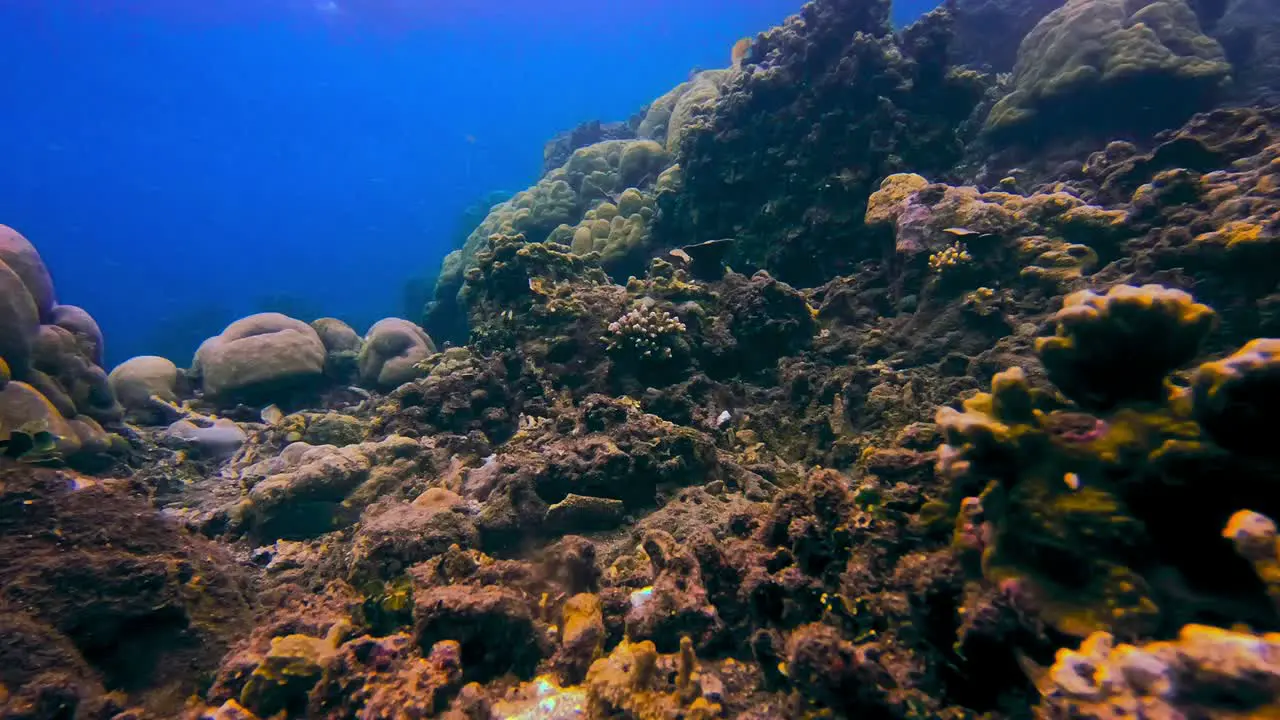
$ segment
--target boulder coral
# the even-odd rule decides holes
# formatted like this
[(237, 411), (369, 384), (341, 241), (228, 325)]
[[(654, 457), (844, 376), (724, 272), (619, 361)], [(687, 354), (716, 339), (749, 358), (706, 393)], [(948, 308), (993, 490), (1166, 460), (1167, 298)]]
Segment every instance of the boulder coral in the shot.
[(154, 422), (167, 415), (164, 411), (156, 407), (155, 399), (170, 403), (177, 403), (186, 378), (171, 360), (157, 356), (139, 356), (128, 360), (113, 369), (108, 377), (110, 388), (130, 418), (146, 422)]
[(15, 377), (25, 377), (30, 369), (32, 349), (40, 324), (40, 311), (22, 278), (6, 264), (0, 261), (0, 355)]
[[(35, 247), (14, 229), (0, 225), (0, 356), (6, 376), (22, 381), (22, 392), (11, 397), (19, 406), (3, 410), (12, 418), (26, 418), (17, 424), (5, 423), (0, 429), (3, 441), (14, 433), (47, 432), (56, 437), (57, 457), (43, 458), (50, 461), (86, 461), (89, 456), (101, 456), (113, 446), (101, 424), (118, 422), (122, 412), (102, 367), (103, 341), (101, 330), (90, 314), (80, 307), (56, 304), (53, 282)], [(27, 390), (40, 396), (39, 403), (29, 396)], [(46, 412), (48, 406), (56, 410), (52, 416)]]
[(375, 323), (366, 335), (357, 360), (359, 379), (362, 385), (374, 389), (391, 390), (422, 375), (417, 366), (436, 351), (435, 343), (420, 327), (406, 320), (395, 318), (387, 318)]
[(38, 321), (43, 322), (51, 321), (54, 308), (56, 304), (54, 287), (52, 279), (38, 252), (31, 242), (11, 227), (0, 225), (0, 259), (21, 281), (35, 305)]
[(1104, 137), (1111, 133), (1136, 130), (1150, 133), (1178, 125), (1196, 111), (1210, 106), (1232, 72), (1220, 45), (1202, 32), (1195, 13), (1185, 0), (1071, 0), (1042, 19), (1021, 42), (1011, 90), (990, 110), (985, 128), (1000, 137), (1019, 137), (1034, 142), (1068, 133), (1078, 136), (1092, 132)]
[(326, 376), (336, 382), (348, 383), (358, 375), (358, 357), (363, 345), (363, 340), (358, 333), (346, 323), (335, 318), (319, 318), (311, 323), (327, 352), (325, 370)]
[(263, 313), (246, 317), (231, 324), (221, 334), (205, 341), (196, 353), (192, 370), (206, 396), (219, 402), (283, 400), (292, 392), (314, 386), (322, 380), (326, 358), (325, 346), (316, 332), (310, 325), (278, 313)]
[(88, 312), (77, 306), (59, 304), (52, 309), (49, 324), (60, 327), (74, 335), (80, 347), (81, 353), (96, 365), (102, 366), (104, 347), (103, 334), (97, 323)]

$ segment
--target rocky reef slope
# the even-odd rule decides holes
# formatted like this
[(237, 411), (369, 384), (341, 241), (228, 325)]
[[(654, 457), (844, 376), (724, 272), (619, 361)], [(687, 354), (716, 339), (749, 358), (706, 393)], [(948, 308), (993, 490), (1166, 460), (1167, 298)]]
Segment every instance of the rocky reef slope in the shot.
[[(56, 310), (37, 309), (29, 244), (10, 262), (12, 322), (1, 327), (11, 375), (0, 395), (7, 445), (0, 472), (1, 717), (10, 718), (865, 718), (1248, 718), (1280, 714), (1280, 493), (1274, 418), (1280, 387), (1280, 108), (1234, 102), (1262, 72), (1216, 38), (1230, 13), (1184, 3), (1075, 0), (1007, 17), (1027, 33), (1010, 77), (987, 76), (963, 2), (896, 33), (876, 0), (814, 0), (785, 25), (758, 36), (727, 70), (700, 72), (625, 125), (588, 125), (548, 145), (548, 172), (530, 189), (496, 206), (444, 269), (424, 329), (392, 317), (360, 334), (333, 319), (307, 324), (275, 313), (244, 318), (204, 344), (188, 368), (137, 357), (106, 375), (92, 363), (102, 339), (69, 328), (61, 353), (32, 351)], [(1146, 128), (1121, 111), (1064, 123), (1064, 110), (1137, 88), (1186, 91)], [(42, 400), (43, 415), (8, 416), (17, 393)], [(98, 428), (102, 442), (70, 444), (72, 422)]]

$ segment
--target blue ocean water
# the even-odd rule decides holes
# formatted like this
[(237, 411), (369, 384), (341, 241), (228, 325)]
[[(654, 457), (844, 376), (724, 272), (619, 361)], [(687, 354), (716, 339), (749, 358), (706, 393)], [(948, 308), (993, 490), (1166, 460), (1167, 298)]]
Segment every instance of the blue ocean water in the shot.
[[(108, 367), (136, 354), (164, 354), (184, 366), (198, 343), (240, 315), (275, 308), (305, 318), (336, 315), (362, 330), (380, 317), (402, 314), (405, 282), (430, 275), (454, 243), (462, 210), (492, 190), (525, 188), (539, 175), (543, 142), (586, 119), (623, 119), (700, 68), (725, 66), (733, 41), (776, 24), (800, 8), (800, 0), (651, 0), (647, 3), (400, 0), (0, 0), (0, 40), (5, 107), (0, 132), (0, 222), (15, 227), (34, 241), (54, 275), (60, 301), (85, 306), (106, 333)], [(924, 10), (907, 3), (897, 10), (900, 22)]]

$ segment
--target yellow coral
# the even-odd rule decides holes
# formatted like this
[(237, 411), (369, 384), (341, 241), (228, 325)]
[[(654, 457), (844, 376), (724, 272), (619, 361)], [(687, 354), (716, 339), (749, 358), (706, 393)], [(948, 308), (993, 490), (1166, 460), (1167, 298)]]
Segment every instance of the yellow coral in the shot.
[(1198, 242), (1219, 244), (1224, 246), (1228, 249), (1234, 249), (1240, 246), (1257, 242), (1262, 238), (1263, 228), (1258, 224), (1246, 221), (1234, 220), (1227, 223), (1217, 230), (1199, 235), (1194, 239)]
[(929, 258), (929, 267), (936, 273), (942, 273), (972, 262), (972, 257), (963, 243), (958, 241), (936, 253), (931, 254)]

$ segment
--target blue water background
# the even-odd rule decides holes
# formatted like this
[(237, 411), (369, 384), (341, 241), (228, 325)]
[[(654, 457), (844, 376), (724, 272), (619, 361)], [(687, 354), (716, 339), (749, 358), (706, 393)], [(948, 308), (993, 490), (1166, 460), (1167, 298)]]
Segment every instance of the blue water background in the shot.
[[(523, 189), (539, 175), (543, 143), (555, 133), (592, 118), (623, 119), (688, 76), (691, 69), (724, 66), (734, 40), (776, 24), (799, 8), (800, 0), (650, 0), (644, 3), (498, 0), (0, 0), (3, 106), (0, 124), (0, 223), (12, 225), (35, 242), (53, 273), (61, 302), (83, 305), (98, 319), (106, 335), (108, 367), (136, 354), (165, 354), (184, 366), (198, 342), (238, 316), (266, 308), (344, 318), (361, 331), (382, 316), (403, 314), (405, 282), (431, 274), (459, 236), (458, 217), (468, 205), (495, 189)], [(916, 16), (922, 7), (903, 6), (898, 20)]]

